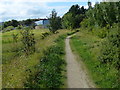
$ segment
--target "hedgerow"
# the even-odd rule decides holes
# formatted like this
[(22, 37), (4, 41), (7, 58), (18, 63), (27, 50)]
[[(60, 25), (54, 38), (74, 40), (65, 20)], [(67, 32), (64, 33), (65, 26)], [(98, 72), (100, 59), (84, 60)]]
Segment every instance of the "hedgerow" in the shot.
[(110, 29), (108, 34), (105, 40), (102, 44), (102, 46), (100, 54), (98, 58), (99, 62), (100, 60), (101, 65), (104, 65), (107, 70), (108, 71), (104, 73), (106, 73), (111, 72), (112, 74), (111, 70), (114, 69), (117, 71), (113, 76), (114, 77), (110, 77), (106, 76), (107, 79), (109, 79), (109, 81), (113, 79), (115, 81), (110, 81), (113, 82), (111, 87), (114, 88), (120, 88), (120, 83), (119, 85), (120, 81), (120, 77), (119, 79), (120, 74), (119, 69), (120, 71), (120, 46), (119, 42), (120, 40), (120, 36), (118, 26), (115, 25), (114, 27)]

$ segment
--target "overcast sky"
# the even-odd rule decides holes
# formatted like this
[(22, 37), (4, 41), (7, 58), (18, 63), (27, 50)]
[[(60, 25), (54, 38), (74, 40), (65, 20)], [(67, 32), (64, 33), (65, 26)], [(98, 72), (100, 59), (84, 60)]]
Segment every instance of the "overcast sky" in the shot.
[[(87, 6), (87, 2), (88, 0), (84, 0), (84, 3), (83, 0), (0, 0), (0, 22), (7, 21), (12, 19), (21, 20), (31, 18), (46, 18), (46, 16), (50, 16), (49, 15), (54, 8), (58, 13), (59, 16), (63, 16), (69, 9), (72, 5), (79, 4), (77, 5), (84, 6), (85, 8), (89, 7)], [(93, 5), (99, 0), (89, 0), (93, 2), (92, 3)]]

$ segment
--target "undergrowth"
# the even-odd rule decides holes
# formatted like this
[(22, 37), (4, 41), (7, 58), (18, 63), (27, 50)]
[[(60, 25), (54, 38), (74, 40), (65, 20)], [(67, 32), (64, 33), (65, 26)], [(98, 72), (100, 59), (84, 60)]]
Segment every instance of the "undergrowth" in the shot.
[(27, 82), (24, 83), (26, 84), (24, 84), (26, 88), (58, 88), (63, 86), (64, 84), (65, 83), (61, 80), (66, 77), (61, 73), (66, 71), (65, 70), (63, 67), (67, 64), (66, 63), (64, 59), (64, 53), (65, 55), (64, 47), (64, 43), (65, 35), (63, 36), (59, 36), (59, 38), (55, 40), (56, 44), (55, 45), (50, 47), (45, 51), (44, 52), (44, 56), (40, 59), (40, 63), (37, 67), (38, 70), (34, 75), (30, 75), (28, 79), (27, 78)]

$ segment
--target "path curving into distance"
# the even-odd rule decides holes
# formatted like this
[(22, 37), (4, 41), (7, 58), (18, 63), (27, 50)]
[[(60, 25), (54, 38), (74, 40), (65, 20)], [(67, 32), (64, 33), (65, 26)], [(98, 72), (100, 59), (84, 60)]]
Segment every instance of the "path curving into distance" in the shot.
[(76, 56), (74, 55), (72, 51), (69, 43), (70, 39), (71, 36), (68, 36), (65, 41), (66, 47), (65, 46), (66, 51), (66, 55), (67, 69), (67, 80), (68, 88), (94, 88), (94, 86), (90, 81), (87, 76), (87, 72), (86, 74), (85, 70), (82, 69), (82, 65), (79, 65), (82, 63), (80, 63), (76, 60)]

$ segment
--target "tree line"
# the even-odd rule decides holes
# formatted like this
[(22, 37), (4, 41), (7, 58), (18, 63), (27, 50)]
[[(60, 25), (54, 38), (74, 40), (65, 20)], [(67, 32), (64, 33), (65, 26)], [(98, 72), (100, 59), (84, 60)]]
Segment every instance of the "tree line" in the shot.
[[(69, 9), (67, 13), (65, 13), (61, 19), (57, 20), (51, 19), (54, 17), (51, 17), (49, 18), (51, 22), (50, 25), (51, 25), (55, 26), (52, 28), (57, 28), (53, 31), (56, 31), (58, 29), (63, 28), (72, 30), (78, 28), (82, 27), (80, 26), (87, 27), (98, 27), (96, 26), (103, 28), (101, 27), (106, 27), (111, 28), (114, 23), (118, 23), (120, 19), (119, 15), (120, 9), (120, 2), (100, 2), (99, 4), (97, 1), (93, 8), (91, 2), (88, 2), (88, 7), (90, 8), (86, 9), (85, 10), (84, 6), (80, 7), (78, 4), (74, 5), (72, 5), (70, 9)], [(54, 18), (56, 17), (57, 19), (57, 14), (55, 10), (54, 9), (54, 13), (56, 13), (56, 15), (52, 13), (52, 16), (56, 16)], [(53, 23), (56, 22), (55, 24)]]
[(48, 19), (49, 19), (50, 22), (49, 29), (51, 32), (55, 33), (57, 30), (62, 28), (63, 29), (68, 29), (72, 30), (80, 27), (80, 24), (79, 24), (83, 19), (84, 17), (85, 19), (86, 14), (85, 16), (85, 12), (88, 10), (83, 7), (85, 6), (80, 7), (77, 3), (76, 5), (72, 5), (71, 7), (66, 14), (65, 13), (61, 19), (60, 16), (57, 16), (57, 12), (54, 10), (53, 10), (51, 15), (50, 15)]
[(18, 20), (13, 20), (4, 22), (3, 27), (4, 28), (9, 27), (7, 26), (11, 26), (16, 27), (21, 25), (24, 26), (35, 26), (35, 23), (33, 19), (26, 19), (28, 20), (16, 21)]
[(111, 27), (113, 23), (118, 23), (120, 19), (119, 17), (120, 7), (120, 2), (106, 2), (96, 3), (94, 7), (92, 8), (90, 3), (92, 2), (90, 2), (88, 3), (89, 7), (88, 11), (86, 13), (86, 19), (83, 21), (85, 21), (84, 26), (86, 25), (87, 26), (98, 26), (102, 27), (109, 26)]

